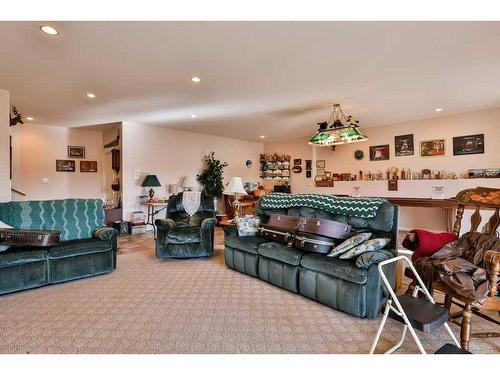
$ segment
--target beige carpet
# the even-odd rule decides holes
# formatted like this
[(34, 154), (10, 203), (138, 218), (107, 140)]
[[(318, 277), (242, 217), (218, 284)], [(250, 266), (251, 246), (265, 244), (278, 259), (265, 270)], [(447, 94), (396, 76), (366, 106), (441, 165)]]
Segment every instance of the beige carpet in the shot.
[[(243, 274), (227, 269), (223, 263), (223, 250), (218, 249), (214, 258), (165, 261), (156, 258), (152, 250), (121, 254), (118, 258), (118, 269), (111, 274), (37, 289), (0, 297), (0, 353), (367, 353), (379, 322), (355, 318)], [(499, 339), (472, 340), (471, 348), (473, 352), (496, 353), (500, 351)], [(420, 334), (424, 345), (431, 353), (448, 340), (443, 329), (435, 335)], [(398, 337), (400, 325), (390, 321), (378, 350), (386, 350)], [(411, 339), (407, 338), (400, 352), (416, 352), (416, 347)], [(458, 327), (452, 329), (458, 333)]]

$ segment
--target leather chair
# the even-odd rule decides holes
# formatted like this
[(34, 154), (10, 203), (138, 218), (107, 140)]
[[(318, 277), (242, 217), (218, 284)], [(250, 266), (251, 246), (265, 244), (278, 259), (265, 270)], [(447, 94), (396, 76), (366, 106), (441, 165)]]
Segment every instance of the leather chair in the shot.
[(213, 252), (214, 242), (214, 228), (216, 224), (214, 204), (214, 197), (202, 193), (200, 206), (197, 212), (190, 217), (186, 212), (182, 204), (182, 200), (183, 192), (170, 197), (168, 201), (166, 219), (156, 219), (155, 224), (157, 228), (156, 249), (156, 255), (160, 258), (186, 258), (210, 256)]

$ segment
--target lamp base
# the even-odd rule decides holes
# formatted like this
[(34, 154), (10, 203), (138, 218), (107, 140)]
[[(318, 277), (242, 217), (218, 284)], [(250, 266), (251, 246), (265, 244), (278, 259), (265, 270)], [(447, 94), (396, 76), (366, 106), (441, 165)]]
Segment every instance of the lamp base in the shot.
[(149, 198), (150, 196), (149, 202), (153, 202), (154, 201), (153, 196), (154, 198), (154, 189), (151, 188), (149, 191)]

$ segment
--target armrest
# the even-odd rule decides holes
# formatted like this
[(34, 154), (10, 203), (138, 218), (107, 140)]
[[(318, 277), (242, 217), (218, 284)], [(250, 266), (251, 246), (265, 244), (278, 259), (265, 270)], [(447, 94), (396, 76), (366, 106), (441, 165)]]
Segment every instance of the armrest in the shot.
[(201, 224), (201, 230), (202, 232), (205, 231), (213, 230), (217, 222), (218, 221), (214, 218), (206, 218), (208, 219), (204, 219)]
[(498, 283), (500, 279), (500, 252), (493, 250), (487, 250), (483, 258), (483, 265), (488, 274), (489, 284), (490, 289), (489, 296), (495, 296), (497, 292), (498, 288)]
[(168, 232), (169, 230), (174, 228), (176, 226), (175, 222), (171, 219), (156, 219), (155, 221), (155, 225), (160, 231), (160, 229)]
[(379, 250), (377, 251), (372, 251), (366, 252), (358, 256), (356, 260), (356, 265), (358, 268), (367, 269), (373, 264), (377, 264), (383, 261), (391, 258), (394, 256), (393, 253), (388, 250)]
[(113, 240), (117, 238), (119, 233), (116, 229), (108, 227), (100, 227), (95, 230), (92, 236), (101, 240)]

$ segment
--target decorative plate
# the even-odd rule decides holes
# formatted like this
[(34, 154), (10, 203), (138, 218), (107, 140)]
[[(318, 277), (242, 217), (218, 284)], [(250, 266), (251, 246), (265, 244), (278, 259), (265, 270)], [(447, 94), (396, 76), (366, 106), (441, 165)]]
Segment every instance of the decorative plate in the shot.
[(354, 157), (356, 160), (360, 160), (364, 158), (364, 152), (361, 150), (356, 150), (354, 153)]

